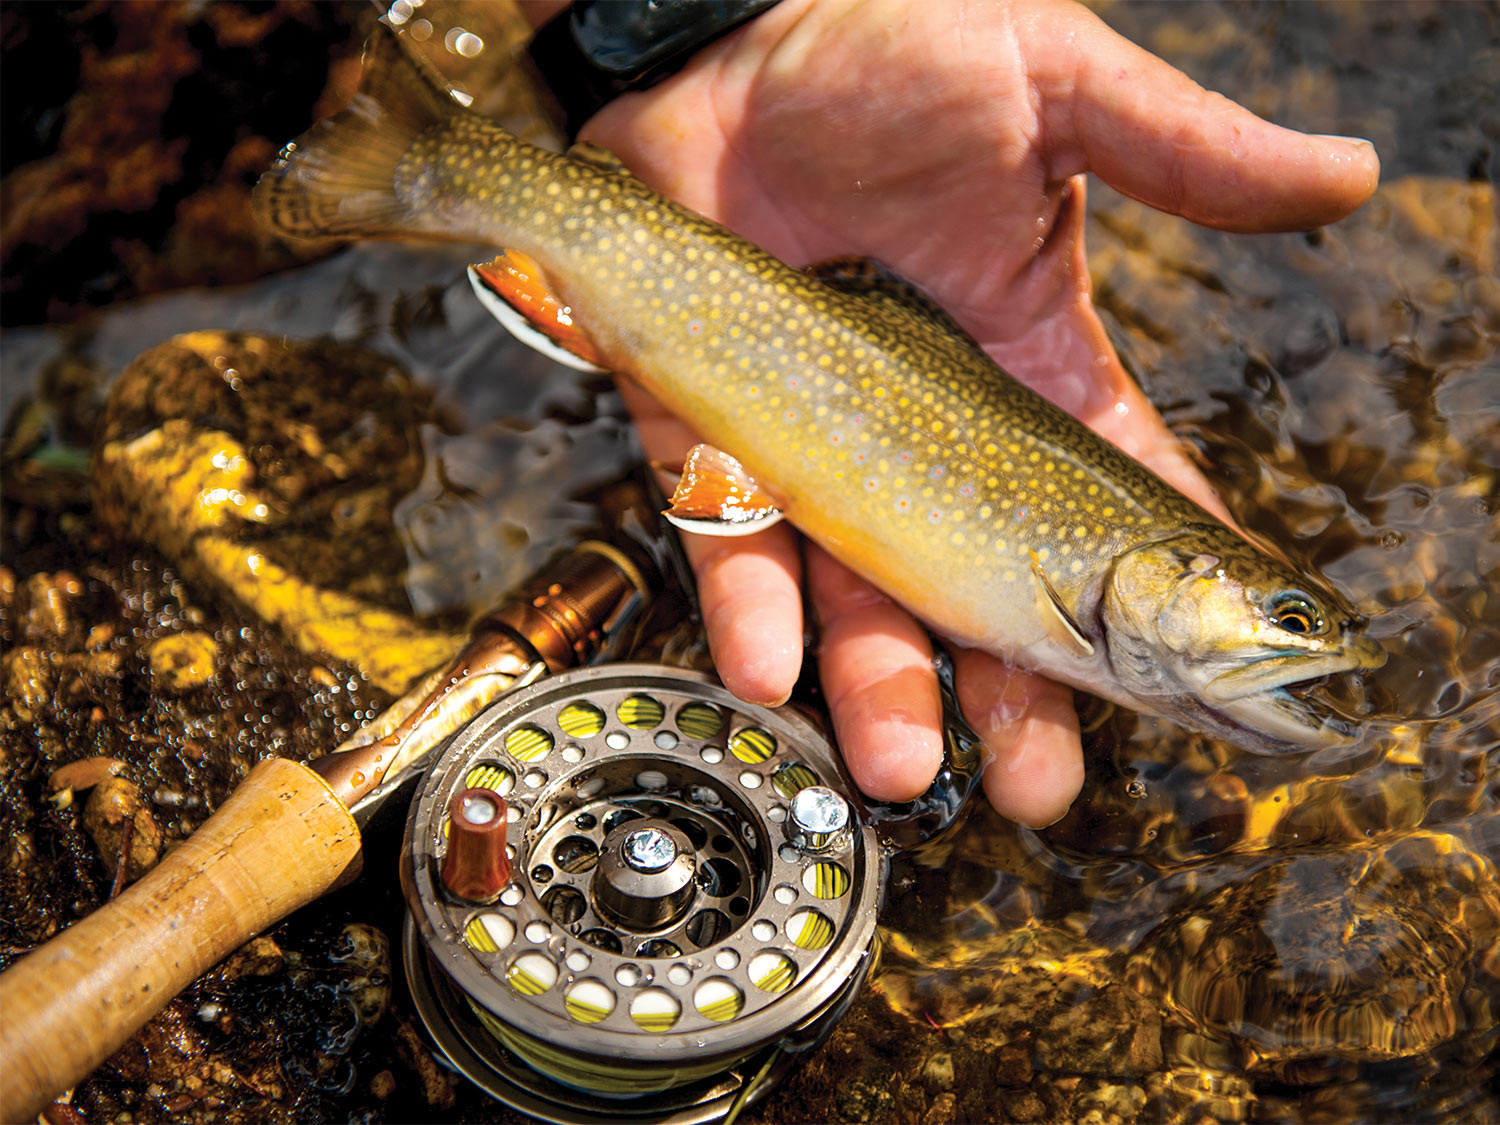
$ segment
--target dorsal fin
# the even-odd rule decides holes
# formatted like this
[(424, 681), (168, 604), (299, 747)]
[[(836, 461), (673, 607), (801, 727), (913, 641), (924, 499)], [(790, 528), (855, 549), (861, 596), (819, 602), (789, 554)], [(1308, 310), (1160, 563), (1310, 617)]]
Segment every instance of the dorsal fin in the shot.
[(806, 267), (804, 272), (826, 285), (838, 291), (887, 302), (908, 314), (915, 313), (932, 321), (944, 330), (979, 347), (966, 330), (945, 310), (924, 292), (878, 260), (858, 255), (847, 255), (816, 262)]
[(631, 172), (622, 160), (607, 148), (589, 141), (579, 141), (570, 146), (564, 154), (569, 158), (591, 166), (600, 171), (625, 176), (632, 176)]

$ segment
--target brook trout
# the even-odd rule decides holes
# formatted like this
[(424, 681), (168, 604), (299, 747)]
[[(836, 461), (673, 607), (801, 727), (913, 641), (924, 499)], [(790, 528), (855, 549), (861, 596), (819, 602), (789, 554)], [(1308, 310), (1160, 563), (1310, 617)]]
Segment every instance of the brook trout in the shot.
[(678, 520), (727, 531), (754, 530), (781, 515), (945, 636), (1118, 702), (1266, 753), (1337, 743), (1349, 732), (1286, 689), (1316, 677), (1380, 666), (1385, 653), (1363, 633), (1365, 623), (1327, 583), (1260, 550), (1135, 461), (1004, 372), (942, 309), (874, 264), (846, 260), (800, 271), (643, 185), (606, 151), (584, 144), (561, 156), (533, 147), (453, 101), (382, 28), (369, 45), (360, 91), (349, 106), (290, 145), (255, 190), (256, 213), (269, 227), (296, 237), (421, 237), (491, 243), (504, 252), (470, 273), (483, 300), (562, 358), (611, 370), (638, 382), (703, 436), (674, 503)]

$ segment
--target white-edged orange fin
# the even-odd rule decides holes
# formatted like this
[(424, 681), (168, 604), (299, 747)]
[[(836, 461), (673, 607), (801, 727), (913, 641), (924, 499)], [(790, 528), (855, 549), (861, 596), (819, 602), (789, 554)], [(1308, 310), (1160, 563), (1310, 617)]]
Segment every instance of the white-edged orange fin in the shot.
[(714, 447), (699, 443), (690, 451), (684, 463), (680, 480), (664, 513), (666, 519), (682, 530), (705, 535), (728, 536), (748, 535), (772, 526), (784, 517), (772, 496), (734, 458)]
[(1040, 556), (1033, 549), (1030, 553), (1032, 573), (1038, 584), (1038, 605), (1044, 619), (1055, 627), (1048, 630), (1079, 649), (1082, 655), (1091, 656), (1096, 652), (1095, 646), (1072, 616), (1062, 599), (1048, 578)]
[(535, 261), (517, 251), (507, 249), (490, 262), (470, 266), (467, 271), (471, 286), (483, 306), (517, 339), (559, 363), (577, 370), (594, 373), (606, 371), (593, 343), (574, 319), (571, 308), (562, 302), (548, 284), (541, 268)]

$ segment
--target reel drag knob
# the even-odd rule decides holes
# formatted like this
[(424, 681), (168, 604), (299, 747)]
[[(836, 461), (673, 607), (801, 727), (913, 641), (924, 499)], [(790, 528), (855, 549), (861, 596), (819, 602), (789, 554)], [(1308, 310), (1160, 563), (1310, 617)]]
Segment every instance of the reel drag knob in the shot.
[(478, 903), (492, 901), (510, 881), (510, 864), (506, 849), (507, 807), (505, 800), (491, 790), (480, 788), (466, 788), (455, 794), (449, 804), (449, 826), (448, 845), (440, 875), (444, 887), (457, 898)]
[(602, 913), (635, 932), (652, 932), (679, 922), (695, 898), (697, 865), (692, 843), (684, 833), (666, 823), (629, 822), (618, 827), (606, 837), (593, 887), (594, 902)]
[(790, 815), (786, 823), (786, 835), (792, 843), (810, 852), (825, 852), (837, 846), (850, 824), (850, 807), (843, 797), (829, 787), (811, 784), (797, 791), (790, 802)]

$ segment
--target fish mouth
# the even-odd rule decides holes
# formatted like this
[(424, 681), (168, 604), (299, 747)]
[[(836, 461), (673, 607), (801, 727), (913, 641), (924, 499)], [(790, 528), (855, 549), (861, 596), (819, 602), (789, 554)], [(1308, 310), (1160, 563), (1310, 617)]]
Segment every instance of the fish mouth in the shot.
[(1350, 725), (1326, 714), (1302, 696), (1315, 682), (1340, 673), (1378, 668), (1385, 662), (1386, 653), (1378, 643), (1364, 636), (1347, 640), (1339, 651), (1320, 653), (1292, 650), (1279, 651), (1219, 674), (1201, 689), (1201, 699), (1244, 730), (1266, 738), (1304, 746), (1327, 746), (1347, 742), (1353, 733)]
[(1325, 676), (1356, 670), (1367, 670), (1382, 666), (1386, 657), (1384, 650), (1374, 641), (1361, 637), (1336, 652), (1310, 653), (1300, 650), (1282, 650), (1228, 670), (1208, 682), (1202, 689), (1203, 698), (1214, 703), (1228, 703)]

